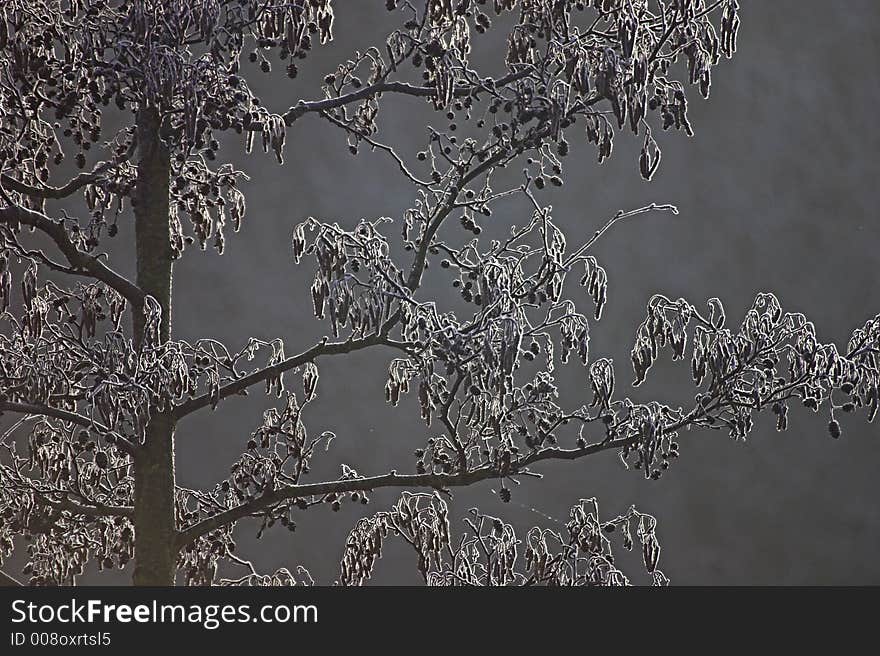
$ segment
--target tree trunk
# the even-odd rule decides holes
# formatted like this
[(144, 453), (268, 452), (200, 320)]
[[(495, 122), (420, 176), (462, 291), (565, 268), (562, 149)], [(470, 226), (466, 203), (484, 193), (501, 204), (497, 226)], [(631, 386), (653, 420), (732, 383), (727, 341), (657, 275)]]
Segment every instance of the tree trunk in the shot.
[[(135, 585), (169, 586), (174, 584), (176, 565), (174, 506), (175, 475), (174, 470), (174, 422), (168, 412), (160, 414), (155, 411), (146, 429), (145, 441), (134, 456), (134, 496), (135, 566), (133, 580)], [(158, 301), (162, 309), (160, 338), (164, 343), (170, 336), (172, 261), (169, 215), (170, 154), (159, 136), (159, 115), (156, 109), (144, 107), (137, 114), (137, 133), (139, 156), (135, 204), (137, 263), (137, 285)], [(141, 309), (133, 308), (133, 328), (136, 347), (141, 347), (144, 334), (144, 318)]]

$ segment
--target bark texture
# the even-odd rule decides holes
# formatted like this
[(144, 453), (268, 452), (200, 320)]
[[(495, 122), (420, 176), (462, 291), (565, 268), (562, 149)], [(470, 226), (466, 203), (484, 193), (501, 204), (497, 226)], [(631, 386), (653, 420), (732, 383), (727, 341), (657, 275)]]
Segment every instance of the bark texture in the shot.
[[(134, 492), (135, 566), (133, 581), (135, 585), (169, 586), (174, 584), (176, 564), (174, 509), (175, 474), (174, 469), (174, 439), (175, 423), (170, 413), (154, 414), (147, 427), (145, 441), (134, 456), (135, 488)], [(161, 341), (169, 340), (171, 320), (172, 251), (170, 237), (169, 197), (170, 155), (160, 136), (160, 120), (158, 110), (144, 107), (138, 112), (137, 131), (139, 155), (135, 213), (136, 225), (137, 284), (144, 292), (157, 300), (162, 308)], [(136, 343), (139, 347), (143, 341), (144, 325), (143, 312), (135, 309), (133, 329)]]

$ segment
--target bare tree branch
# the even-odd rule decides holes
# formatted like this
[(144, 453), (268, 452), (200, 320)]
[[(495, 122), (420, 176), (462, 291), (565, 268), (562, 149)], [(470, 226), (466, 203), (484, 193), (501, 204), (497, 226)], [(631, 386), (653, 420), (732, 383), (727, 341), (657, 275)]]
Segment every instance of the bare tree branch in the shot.
[[(336, 97), (313, 101), (300, 101), (289, 109), (283, 116), (288, 125), (292, 124), (296, 119), (308, 113), (323, 112), (361, 101), (380, 94), (389, 92), (418, 97), (434, 97), (437, 93), (436, 88), (425, 86), (416, 86), (408, 83), (396, 81), (392, 82), (383, 81), (363, 87), (356, 91)], [(482, 84), (459, 86), (454, 91), (455, 97), (466, 97), (478, 91), (500, 87), (524, 78), (532, 71), (527, 68), (504, 76), (496, 80), (489, 80)]]
[(399, 474), (395, 471), (383, 475), (317, 483), (289, 486), (267, 492), (252, 500), (203, 520), (179, 534), (178, 544), (181, 548), (206, 533), (256, 513), (284, 500), (318, 495), (341, 494), (392, 487), (442, 489), (468, 486), (488, 479), (520, 473), (531, 464), (546, 460), (575, 460), (601, 452), (622, 447), (632, 439), (627, 437), (589, 445), (576, 449), (549, 448), (534, 452), (517, 463), (515, 469), (503, 475), (492, 466), (487, 465), (469, 471), (452, 474), (435, 473), (415, 474)]
[[(386, 324), (383, 331), (379, 334), (360, 339), (350, 339), (343, 342), (322, 342), (299, 354), (286, 359), (279, 363), (254, 372), (222, 387), (217, 394), (207, 393), (178, 405), (172, 415), (177, 420), (213, 403), (215, 399), (222, 399), (239, 393), (254, 385), (304, 364), (324, 355), (345, 354), (368, 347), (381, 344), (390, 345), (386, 337), (387, 331), (396, 324), (398, 318), (392, 317)], [(455, 207), (456, 197), (466, 185), (512, 154), (523, 143), (513, 143), (510, 148), (501, 150), (462, 175), (459, 181), (453, 184), (447, 193), (447, 202), (439, 207), (414, 258), (406, 282), (406, 287), (413, 293), (419, 286), (432, 238)], [(547, 130), (541, 130), (527, 140), (536, 142), (547, 135)]]
[(349, 339), (343, 342), (329, 342), (325, 340), (298, 354), (290, 357), (278, 363), (253, 372), (221, 387), (216, 394), (207, 393), (184, 402), (176, 406), (173, 412), (173, 416), (176, 421), (200, 409), (210, 405), (217, 400), (241, 393), (250, 387), (326, 355), (345, 354), (376, 345), (395, 346), (382, 334), (374, 335), (359, 339)]
[(91, 517), (100, 517), (113, 516), (130, 517), (133, 513), (133, 508), (122, 506), (112, 506), (101, 504), (91, 504), (85, 505), (74, 501), (68, 498), (65, 498), (58, 501), (47, 500), (49, 504), (56, 508)]
[(19, 224), (27, 225), (41, 231), (51, 238), (67, 259), (73, 269), (103, 282), (114, 289), (133, 304), (135, 308), (141, 308), (145, 294), (140, 288), (125, 277), (113, 270), (97, 257), (79, 250), (71, 240), (63, 224), (50, 218), (43, 213), (13, 205), (0, 208), (0, 222), (14, 227)]
[(5, 401), (0, 401), (0, 413), (7, 411), (50, 417), (78, 425), (90, 429), (94, 429), (103, 434), (113, 437), (117, 445), (128, 453), (133, 453), (137, 447), (128, 439), (98, 422), (77, 413), (40, 404), (36, 404)]
[(87, 185), (95, 182), (101, 178), (104, 173), (120, 162), (106, 161), (98, 164), (89, 172), (84, 172), (77, 175), (62, 186), (58, 187), (50, 186), (35, 187), (24, 183), (6, 174), (0, 175), (0, 182), (4, 186), (13, 191), (34, 197), (46, 199), (61, 199), (69, 197)]

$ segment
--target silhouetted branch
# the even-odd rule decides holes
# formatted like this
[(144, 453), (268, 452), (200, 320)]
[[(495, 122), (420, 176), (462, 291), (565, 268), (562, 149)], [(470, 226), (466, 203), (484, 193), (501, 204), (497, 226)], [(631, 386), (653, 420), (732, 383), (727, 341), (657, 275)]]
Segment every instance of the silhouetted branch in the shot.
[(38, 187), (24, 183), (11, 176), (4, 174), (0, 177), (0, 182), (5, 187), (13, 191), (33, 197), (47, 199), (63, 199), (72, 195), (84, 187), (101, 179), (102, 175), (120, 162), (106, 161), (98, 164), (89, 172), (84, 172), (77, 175), (62, 186), (56, 187), (47, 185)]
[(545, 460), (574, 460), (605, 451), (619, 448), (630, 442), (632, 438), (621, 438), (574, 449), (548, 448), (526, 456), (503, 475), (494, 466), (488, 465), (468, 471), (454, 474), (436, 473), (414, 474), (399, 474), (395, 471), (377, 476), (290, 486), (271, 491), (228, 510), (203, 520), (180, 533), (178, 546), (183, 547), (204, 534), (266, 509), (279, 502), (290, 499), (332, 494), (340, 495), (391, 487), (399, 487), (413, 489), (424, 488), (443, 489), (468, 486), (488, 479), (519, 474), (530, 465)]
[[(526, 468), (536, 463), (549, 460), (572, 461), (610, 450), (619, 449), (635, 442), (638, 436), (624, 436), (574, 448), (548, 447), (531, 453), (512, 463), (502, 472), (492, 464), (457, 473), (398, 474), (395, 470), (383, 475), (317, 483), (288, 486), (270, 491), (230, 509), (203, 520), (180, 533), (179, 546), (183, 547), (204, 534), (264, 510), (284, 500), (333, 494), (341, 495), (390, 487), (443, 489), (468, 486), (492, 478), (502, 478), (530, 473)], [(672, 433), (692, 423), (706, 413), (706, 406), (697, 405), (688, 415), (666, 428)]]
[(111, 429), (98, 422), (77, 413), (40, 404), (4, 401), (0, 401), (0, 414), (5, 411), (50, 417), (81, 426), (88, 429), (94, 429), (107, 436), (112, 437), (116, 444), (126, 452), (131, 453), (137, 448), (126, 438), (116, 433)]
[[(435, 97), (438, 91), (433, 87), (412, 85), (408, 83), (396, 81), (390, 82), (383, 81), (360, 88), (356, 91), (336, 97), (313, 101), (300, 101), (289, 109), (283, 116), (288, 125), (292, 124), (296, 119), (308, 113), (324, 112), (358, 102), (385, 93), (397, 93), (417, 97)], [(490, 90), (522, 79), (531, 73), (530, 67), (504, 76), (496, 80), (489, 80), (481, 84), (458, 86), (454, 91), (454, 97), (466, 97), (482, 90)]]
[(349, 339), (343, 342), (329, 342), (325, 340), (298, 354), (285, 359), (277, 364), (268, 366), (244, 376), (223, 386), (215, 393), (207, 393), (177, 405), (172, 413), (176, 421), (219, 400), (244, 392), (250, 387), (280, 375), (323, 356), (349, 353), (376, 345), (384, 345), (399, 348), (399, 346), (386, 338), (383, 333), (358, 339)]
[(38, 230), (49, 236), (66, 258), (76, 273), (92, 277), (105, 283), (131, 302), (136, 309), (141, 307), (145, 294), (138, 286), (106, 265), (97, 257), (79, 250), (70, 238), (63, 224), (50, 218), (43, 213), (13, 205), (7, 197), (7, 206), (0, 208), (0, 222), (13, 227), (20, 224), (29, 226)]
[(91, 517), (102, 517), (111, 516), (130, 517), (133, 513), (133, 508), (122, 506), (113, 506), (101, 504), (89, 504), (85, 505), (74, 501), (68, 498), (65, 498), (58, 501), (48, 501), (52, 506), (56, 508)]

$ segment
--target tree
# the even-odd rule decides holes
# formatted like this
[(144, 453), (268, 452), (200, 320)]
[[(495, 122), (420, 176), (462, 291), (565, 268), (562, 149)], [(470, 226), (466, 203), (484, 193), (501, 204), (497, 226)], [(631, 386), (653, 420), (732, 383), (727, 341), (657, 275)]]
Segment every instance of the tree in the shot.
[[(716, 429), (745, 440), (756, 412), (771, 410), (784, 431), (791, 402), (829, 412), (829, 433), (841, 435), (835, 413), (863, 411), (873, 420), (880, 401), (880, 314), (857, 329), (844, 350), (818, 341), (813, 325), (801, 314), (785, 312), (773, 294), (760, 294), (740, 326), (728, 326), (720, 300), (711, 298), (705, 311), (684, 299), (652, 298), (637, 333), (631, 359), (637, 386), (666, 347), (675, 360), (689, 358), (697, 390), (691, 408), (620, 399), (611, 360), (589, 358), (589, 322), (601, 318), (607, 275), (589, 249), (616, 223), (645, 212), (677, 210), (669, 204), (622, 211), (573, 248), (539, 199), (542, 189), (561, 185), (569, 141), (583, 130), (601, 162), (611, 155), (616, 134), (630, 131), (642, 144), (638, 167), (650, 180), (662, 157), (651, 130), (672, 129), (691, 135), (686, 90), (691, 85), (708, 98), (713, 67), (736, 50), (737, 0), (386, 0), (400, 24), (382, 44), (356, 54), (325, 77), (321, 97), (283, 108), (267, 108), (248, 86), (248, 75), (270, 74), (277, 60), (292, 79), (312, 49), (332, 39), (333, 11), (330, 0), (13, 0), (0, 6), (0, 301), (0, 410), (18, 419), (3, 437), (0, 465), (0, 557), (9, 557), (19, 536), (28, 544), (25, 574), (32, 584), (72, 584), (91, 558), (107, 569), (134, 565), (134, 584), (213, 583), (281, 584), (311, 581), (302, 567), (261, 576), (234, 551), (233, 526), (244, 517), (291, 528), (313, 506), (369, 501), (371, 490), (403, 487), (400, 502), (357, 523), (343, 547), (341, 584), (365, 582), (387, 536), (401, 537), (415, 549), (425, 582), (440, 584), (615, 584), (629, 581), (615, 565), (611, 537), (631, 549), (635, 529), (649, 574), (662, 584), (655, 518), (636, 511), (602, 520), (594, 498), (575, 503), (564, 533), (535, 528), (521, 541), (504, 521), (474, 511), (461, 538), (453, 536), (443, 493), (487, 479), (498, 480), (502, 500), (511, 500), (510, 481), (537, 474), (546, 459), (577, 460), (611, 449), (648, 479), (658, 479), (679, 452), (679, 433), (692, 428)], [(293, 258), (317, 265), (309, 302), (333, 335), (307, 347), (250, 339), (239, 349), (206, 338), (190, 343), (174, 338), (171, 326), (173, 262), (191, 245), (224, 249), (227, 228), (239, 229), (246, 207), (233, 165), (217, 163), (223, 133), (241, 134), (249, 153), (256, 139), (282, 163), (288, 130), (309, 113), (341, 129), (352, 153), (374, 148), (392, 158), (415, 191), (413, 207), (399, 220), (363, 220), (351, 229), (309, 218), (292, 230)], [(324, 452), (334, 435), (306, 431), (306, 409), (318, 392), (319, 360), (379, 347), (395, 352), (384, 391), (389, 402), (417, 393), (428, 437), (407, 471), (364, 476), (346, 464), (339, 480), (310, 481), (309, 463)], [(175, 486), (174, 437), (177, 424), (260, 386), (277, 398), (224, 480), (206, 491)], [(393, 94), (428, 103), (448, 121), (445, 131), (429, 128), (423, 151), (401, 154), (381, 139), (377, 123), (381, 99)], [(503, 76), (483, 75), (470, 64), (471, 41), (498, 25), (510, 24)], [(593, 398), (576, 409), (560, 407), (553, 369), (573, 356), (586, 367)], [(533, 209), (500, 240), (479, 240), (497, 200), (513, 195), (523, 197)], [(137, 256), (135, 281), (117, 272), (102, 246), (114, 238), (134, 238)], [(430, 267), (461, 294), (458, 306), (426, 297), (421, 285)], [(56, 205), (80, 196), (88, 209), (77, 219)], [(240, 580), (219, 577), (219, 564), (247, 567)], [(586, 288), (594, 317), (585, 315), (573, 278)], [(523, 176), (509, 186), (504, 175), (518, 166)]]

